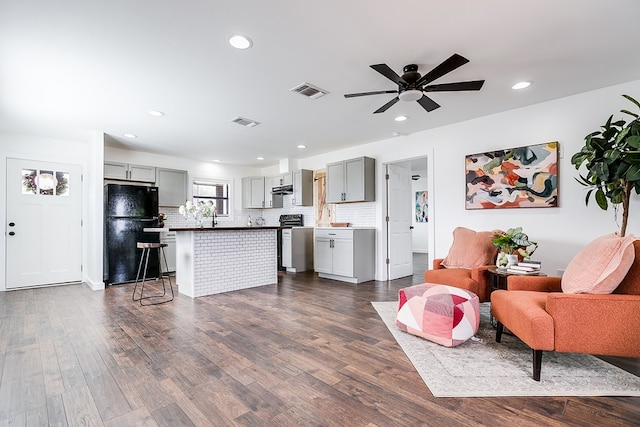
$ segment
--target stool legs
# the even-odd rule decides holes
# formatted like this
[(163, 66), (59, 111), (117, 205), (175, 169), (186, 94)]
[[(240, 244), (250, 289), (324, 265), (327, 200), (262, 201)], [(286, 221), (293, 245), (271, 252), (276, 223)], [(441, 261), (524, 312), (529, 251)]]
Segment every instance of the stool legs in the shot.
[[(166, 293), (165, 276), (162, 266), (162, 259), (164, 259), (165, 267), (165, 271), (168, 271), (168, 265), (164, 251), (162, 247), (154, 248), (145, 248), (143, 250), (138, 269), (132, 297), (132, 301), (139, 301), (140, 305), (143, 306), (163, 304), (172, 301), (174, 298), (174, 293), (171, 280), (171, 277), (169, 273), (166, 274), (168, 280), (171, 293), (171, 298), (165, 300), (143, 303), (143, 301), (148, 299), (155, 300), (155, 299), (165, 297)], [(144, 286), (147, 279), (146, 276), (151, 249), (156, 249), (158, 258), (158, 277), (161, 281), (163, 290), (162, 294), (144, 296)], [(140, 273), (143, 267), (142, 268), (144, 262), (144, 268), (142, 276), (141, 285), (140, 296), (136, 297), (137, 286), (140, 280)]]

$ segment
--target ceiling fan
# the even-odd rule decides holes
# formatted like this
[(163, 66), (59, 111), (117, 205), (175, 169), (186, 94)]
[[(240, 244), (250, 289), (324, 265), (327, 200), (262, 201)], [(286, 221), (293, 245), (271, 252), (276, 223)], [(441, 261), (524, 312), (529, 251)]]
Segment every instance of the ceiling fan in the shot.
[(409, 64), (404, 67), (402, 76), (397, 75), (387, 64), (378, 64), (369, 66), (398, 85), (398, 90), (377, 91), (360, 93), (344, 94), (345, 98), (382, 94), (397, 94), (397, 96), (374, 112), (374, 114), (384, 112), (400, 100), (407, 101), (416, 101), (428, 112), (433, 111), (441, 106), (427, 96), (424, 92), (468, 91), (481, 89), (484, 84), (484, 80), (436, 84), (428, 85), (433, 81), (469, 62), (469, 60), (458, 54), (454, 54), (423, 76), (419, 73), (417, 64)]

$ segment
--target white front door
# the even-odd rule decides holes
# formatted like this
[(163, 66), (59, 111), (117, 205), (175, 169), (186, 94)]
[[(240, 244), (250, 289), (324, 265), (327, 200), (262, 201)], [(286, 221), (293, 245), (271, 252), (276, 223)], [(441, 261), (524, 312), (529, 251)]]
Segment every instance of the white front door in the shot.
[(388, 280), (409, 276), (413, 274), (412, 241), (411, 223), (412, 217), (412, 199), (411, 172), (410, 168), (396, 164), (388, 164), (387, 169), (388, 178), (387, 183), (388, 249), (389, 267)]
[(7, 197), (5, 235), (6, 233), (6, 285), (7, 289), (71, 282), (78, 282), (82, 280), (81, 259), (81, 186), (81, 166), (17, 159), (7, 159)]

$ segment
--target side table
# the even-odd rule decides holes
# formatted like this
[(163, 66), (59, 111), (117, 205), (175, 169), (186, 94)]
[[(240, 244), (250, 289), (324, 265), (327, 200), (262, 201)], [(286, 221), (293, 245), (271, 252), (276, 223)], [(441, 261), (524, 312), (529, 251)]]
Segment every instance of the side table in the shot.
[[(519, 274), (515, 273), (510, 273), (505, 270), (507, 269), (492, 268), (488, 270), (489, 275), (490, 293), (496, 290), (500, 289), (504, 290), (508, 290), (507, 284), (508, 280), (508, 276), (517, 275)], [(490, 313), (490, 321), (491, 325), (495, 327), (494, 317)], [(538, 276), (545, 276), (545, 273), (539, 273)]]

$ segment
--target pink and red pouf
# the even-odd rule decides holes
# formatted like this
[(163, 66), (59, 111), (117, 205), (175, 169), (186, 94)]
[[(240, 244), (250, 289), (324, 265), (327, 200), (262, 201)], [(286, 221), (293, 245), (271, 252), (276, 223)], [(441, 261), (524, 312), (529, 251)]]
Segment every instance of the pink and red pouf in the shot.
[(477, 333), (480, 319), (479, 306), (479, 299), (477, 295), (469, 291), (445, 285), (424, 283), (399, 290), (399, 302), (396, 323), (397, 327), (401, 330), (447, 347), (456, 346), (466, 341)]

